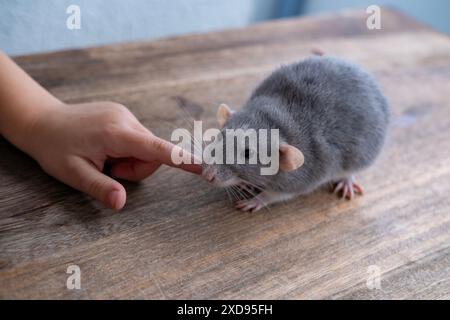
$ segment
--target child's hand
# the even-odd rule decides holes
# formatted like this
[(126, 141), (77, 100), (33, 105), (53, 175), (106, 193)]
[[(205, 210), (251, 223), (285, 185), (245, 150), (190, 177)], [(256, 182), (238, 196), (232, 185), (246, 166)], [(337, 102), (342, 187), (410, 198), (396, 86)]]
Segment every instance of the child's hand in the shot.
[[(155, 171), (162, 164), (172, 165), (171, 154), (174, 148), (181, 149), (166, 141), (155, 136), (140, 123), (127, 108), (119, 104), (110, 102), (101, 102), (73, 105), (64, 104), (37, 83), (6, 55), (0, 51), (0, 134), (20, 149), (33, 157), (47, 173), (67, 184), (96, 198), (109, 208), (121, 209), (126, 201), (126, 191), (120, 183), (102, 173), (106, 161), (111, 161), (113, 177), (136, 181), (143, 179)], [(182, 169), (197, 173), (201, 173), (201, 166), (192, 164), (177, 166)], [(193, 157), (186, 153), (182, 156)]]
[[(126, 204), (126, 193), (124, 187), (118, 182), (102, 173), (106, 160), (111, 162), (111, 175), (118, 178), (135, 181), (141, 180), (153, 173), (162, 164), (174, 166), (171, 160), (171, 153), (173, 148), (178, 148), (169, 142), (155, 136), (139, 122), (129, 110), (122, 105), (110, 102), (97, 102), (91, 103), (72, 105), (63, 104), (54, 106), (39, 114), (32, 122), (26, 136), (22, 138), (22, 149), (33, 157), (48, 174), (77, 189), (90, 195), (100, 201), (109, 208), (120, 209)], [(181, 169), (200, 174), (202, 168), (198, 165), (179, 165)]]

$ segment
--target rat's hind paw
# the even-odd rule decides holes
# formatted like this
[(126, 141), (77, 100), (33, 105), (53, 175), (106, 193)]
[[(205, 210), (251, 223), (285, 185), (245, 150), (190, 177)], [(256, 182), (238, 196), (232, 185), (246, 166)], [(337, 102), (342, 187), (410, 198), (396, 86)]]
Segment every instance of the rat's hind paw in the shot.
[(345, 198), (349, 200), (353, 199), (355, 193), (356, 194), (362, 195), (363, 191), (359, 184), (356, 183), (354, 178), (355, 177), (351, 176), (349, 178), (345, 178), (337, 182), (333, 192), (336, 194), (341, 193), (341, 198)]
[(262, 201), (261, 201), (256, 197), (253, 198), (244, 200), (237, 201), (235, 205), (235, 208), (242, 211), (247, 212), (245, 211), (255, 212), (261, 209), (264, 205)]

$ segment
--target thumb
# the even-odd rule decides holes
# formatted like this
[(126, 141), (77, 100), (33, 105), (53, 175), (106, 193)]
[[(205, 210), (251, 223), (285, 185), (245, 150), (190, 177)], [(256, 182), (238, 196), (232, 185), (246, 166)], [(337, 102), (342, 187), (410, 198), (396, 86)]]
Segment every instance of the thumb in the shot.
[(118, 211), (124, 207), (126, 200), (126, 192), (123, 186), (118, 182), (102, 173), (93, 165), (84, 159), (80, 158), (72, 158), (70, 165), (70, 175), (61, 180), (74, 188), (91, 196), (102, 203), (107, 207)]

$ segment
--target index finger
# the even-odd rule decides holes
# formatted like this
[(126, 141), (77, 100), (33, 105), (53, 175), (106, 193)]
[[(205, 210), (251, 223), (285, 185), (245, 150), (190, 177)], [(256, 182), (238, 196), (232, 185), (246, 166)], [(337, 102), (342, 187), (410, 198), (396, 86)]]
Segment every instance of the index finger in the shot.
[[(185, 150), (180, 147), (175, 145), (168, 141), (151, 134), (141, 133), (134, 133), (135, 138), (133, 138), (134, 142), (132, 146), (131, 145), (133, 156), (144, 161), (154, 161), (156, 160), (164, 164), (174, 167), (196, 174), (201, 174), (202, 168), (200, 164), (194, 163), (194, 156), (189, 151)], [(172, 157), (172, 153), (177, 153), (185, 159), (191, 160), (189, 164), (185, 162), (180, 164), (175, 163)]]

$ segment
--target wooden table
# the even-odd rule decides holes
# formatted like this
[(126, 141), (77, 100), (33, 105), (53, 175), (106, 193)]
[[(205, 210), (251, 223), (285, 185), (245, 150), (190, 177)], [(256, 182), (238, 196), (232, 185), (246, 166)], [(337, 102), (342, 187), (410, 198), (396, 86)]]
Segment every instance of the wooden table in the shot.
[[(103, 209), (85, 196), (45, 175), (33, 161), (3, 140), (0, 145), (0, 298), (220, 298), (285, 298), (289, 299), (336, 298), (450, 298), (450, 39), (396, 12), (382, 9), (382, 30), (367, 30), (365, 12), (358, 11), (266, 23), (245, 29), (172, 38), (156, 41), (20, 57), (15, 60), (56, 96), (68, 102), (115, 100), (128, 106), (145, 125), (166, 139), (175, 127), (190, 127), (188, 115), (205, 121), (206, 126), (215, 126), (215, 109), (222, 101), (237, 107), (243, 103), (255, 85), (277, 66), (307, 57), (312, 47), (319, 47), (327, 53), (357, 61), (376, 75), (391, 102), (394, 118), (385, 150), (378, 163), (358, 177), (367, 194), (351, 202), (339, 199), (324, 189), (286, 204), (256, 213), (242, 213), (233, 209), (224, 191), (212, 189), (198, 177), (166, 167), (140, 184), (126, 183), (129, 198), (126, 208), (118, 213)], [(81, 268), (81, 290), (66, 289), (67, 267), (76, 264)], [(371, 289), (372, 279), (380, 271), (381, 289)]]

